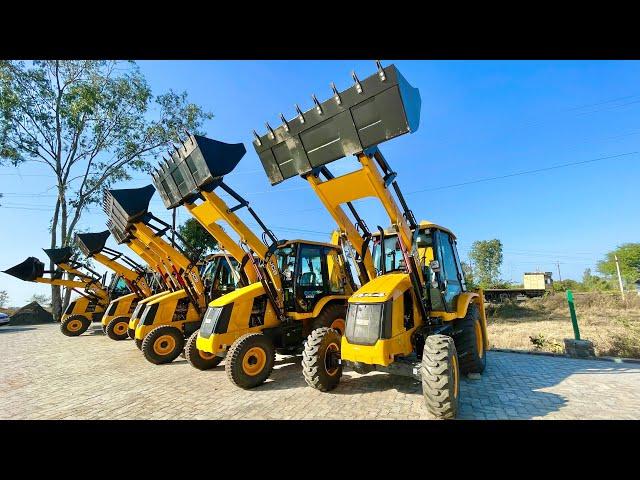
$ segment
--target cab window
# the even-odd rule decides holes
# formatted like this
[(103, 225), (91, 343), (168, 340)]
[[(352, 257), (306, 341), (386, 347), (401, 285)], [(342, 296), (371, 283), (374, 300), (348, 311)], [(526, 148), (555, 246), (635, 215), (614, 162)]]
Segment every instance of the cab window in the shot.
[(339, 294), (344, 294), (344, 281), (347, 280), (342, 277), (342, 274), (345, 270), (342, 257), (337, 250), (331, 249), (327, 249), (327, 265), (329, 285), (329, 289), (330, 293)]
[(301, 247), (299, 280), (298, 284), (303, 287), (308, 286), (323, 286), (322, 269), (322, 247), (310, 246)]

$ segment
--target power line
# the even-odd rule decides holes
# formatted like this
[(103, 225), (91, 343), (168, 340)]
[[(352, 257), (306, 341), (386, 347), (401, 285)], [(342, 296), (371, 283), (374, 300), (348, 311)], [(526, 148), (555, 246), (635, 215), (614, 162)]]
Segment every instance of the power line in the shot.
[(561, 164), (530, 170), (513, 173), (499, 176), (482, 178), (454, 184), (431, 188), (412, 191), (405, 194), (407, 195), (458, 187), (473, 184), (496, 180), (531, 174), (585, 164), (637, 154), (640, 152), (635, 151), (621, 154), (580, 161)]

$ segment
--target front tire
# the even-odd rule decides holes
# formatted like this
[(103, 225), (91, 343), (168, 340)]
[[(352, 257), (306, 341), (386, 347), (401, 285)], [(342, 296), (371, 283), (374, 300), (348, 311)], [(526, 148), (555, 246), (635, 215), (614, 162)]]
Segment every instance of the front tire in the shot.
[(486, 364), (485, 340), (483, 335), (479, 308), (475, 303), (471, 303), (468, 308), (466, 316), (455, 323), (456, 334), (454, 336), (455, 344), (459, 359), (459, 366), (461, 374), (476, 373), (481, 373), (484, 371)]
[(208, 370), (218, 366), (222, 359), (222, 357), (206, 352), (197, 349), (196, 344), (198, 336), (199, 330), (198, 330), (191, 335), (186, 343), (185, 350), (185, 357), (190, 365), (200, 370)]
[(141, 349), (146, 359), (155, 365), (169, 363), (176, 359), (182, 353), (184, 346), (184, 336), (180, 330), (171, 326), (164, 325), (157, 327), (149, 332), (143, 340)]
[(458, 410), (459, 382), (459, 369), (456, 348), (452, 338), (444, 335), (431, 335), (426, 338), (424, 347), (421, 365), (421, 373), (423, 394), (426, 406), (429, 412), (438, 418), (447, 419), (455, 418)]
[(110, 339), (119, 341), (120, 340), (125, 340), (128, 336), (128, 328), (129, 318), (124, 316), (118, 316), (109, 321), (105, 329), (105, 332)]
[(66, 318), (61, 322), (60, 329), (62, 333), (66, 336), (72, 337), (79, 336), (87, 330), (91, 324), (92, 321), (81, 315), (72, 315)]
[(273, 369), (275, 361), (275, 349), (271, 340), (261, 333), (250, 333), (242, 336), (235, 341), (230, 347), (226, 357), (225, 366), (225, 370), (230, 381), (237, 386), (244, 389), (250, 389), (260, 385), (268, 379)]
[(325, 392), (332, 390), (338, 385), (342, 374), (342, 365), (336, 362), (340, 357), (341, 336), (337, 330), (324, 327), (313, 330), (305, 343), (302, 362), (303, 375), (307, 384), (316, 389)]
[(134, 340), (135, 340), (135, 329), (128, 328), (127, 331), (127, 333), (128, 337)]

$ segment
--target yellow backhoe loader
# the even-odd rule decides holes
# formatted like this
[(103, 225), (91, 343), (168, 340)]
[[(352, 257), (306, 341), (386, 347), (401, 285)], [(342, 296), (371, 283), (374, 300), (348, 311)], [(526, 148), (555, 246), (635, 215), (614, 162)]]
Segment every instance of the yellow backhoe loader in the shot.
[[(247, 389), (260, 385), (267, 380), (273, 368), (276, 352), (288, 354), (301, 353), (304, 340), (310, 331), (321, 326), (330, 327), (343, 332), (347, 297), (351, 295), (354, 285), (340, 247), (336, 244), (299, 240), (278, 240), (251, 208), (246, 200), (224, 183), (223, 177), (234, 169), (246, 152), (243, 144), (228, 144), (196, 135), (190, 135), (152, 177), (168, 209), (183, 204), (213, 236), (219, 238), (217, 221), (224, 220), (236, 233), (244, 250), (241, 265), (250, 263), (254, 270), (254, 276), (247, 270), (248, 280), (258, 280), (210, 302), (196, 340), (196, 349), (216, 357), (218, 362), (226, 356), (225, 367), (228, 377), (236, 386)], [(244, 207), (263, 231), (261, 240), (234, 212)], [(239, 203), (230, 208), (215, 192), (218, 188)]]
[[(66, 288), (70, 288), (81, 296), (69, 303), (63, 314), (61, 321), (61, 332), (67, 336), (79, 336), (87, 330), (93, 321), (100, 321), (109, 302), (110, 298), (116, 298), (128, 292), (127, 289), (118, 288), (118, 278), (114, 277), (109, 288), (104, 286), (104, 279), (97, 273), (84, 264), (72, 258), (73, 253), (70, 247), (51, 249), (43, 249), (52, 262), (62, 270), (52, 271), (45, 270), (45, 264), (35, 257), (30, 257), (21, 263), (4, 271), (4, 272), (22, 280), (61, 286)], [(74, 280), (63, 278), (64, 272), (74, 276)]]
[[(184, 240), (170, 225), (156, 217), (148, 209), (149, 203), (156, 190), (152, 185), (141, 188), (133, 189), (105, 190), (104, 210), (109, 218), (109, 229), (120, 242), (128, 240), (144, 246), (144, 251), (156, 256), (166, 275), (165, 280), (179, 287), (173, 291), (164, 292), (141, 301), (131, 317), (129, 328), (135, 330), (135, 341), (147, 360), (156, 365), (171, 362), (183, 352), (185, 340), (199, 328), (210, 295), (216, 296), (216, 292), (205, 281), (201, 273), (210, 270), (198, 268), (199, 253), (186, 251)], [(225, 255), (214, 256), (214, 263), (227, 261)], [(224, 290), (234, 287), (228, 285), (218, 286)]]
[(106, 246), (106, 242), (111, 233), (107, 230), (102, 232), (92, 233), (76, 233), (76, 244), (86, 257), (93, 259), (115, 272), (127, 285), (131, 293), (112, 300), (109, 304), (101, 320), (103, 330), (112, 340), (122, 340), (127, 338), (127, 332), (130, 316), (139, 301), (155, 293), (153, 287), (154, 283), (152, 274), (146, 269), (122, 253)]
[[(422, 381), (425, 403), (430, 413), (443, 418), (452, 418), (458, 413), (459, 373), (482, 372), (486, 361), (485, 351), (488, 346), (483, 296), (481, 291), (472, 292), (467, 288), (457, 252), (455, 236), (447, 229), (429, 222), (417, 222), (402, 194), (393, 171), (378, 148), (378, 144), (418, 129), (420, 114), (420, 96), (393, 65), (385, 68), (378, 62), (377, 73), (361, 81), (353, 73), (354, 85), (341, 93), (333, 85), (334, 97), (321, 103), (313, 96), (315, 107), (306, 112), (298, 111), (298, 116), (275, 129), (269, 127), (266, 135), (255, 137), (254, 146), (272, 185), (297, 175), (303, 176), (344, 232), (349, 228), (343, 217), (335, 213), (340, 205), (366, 198), (378, 199), (391, 223), (389, 230), (378, 226), (377, 233), (362, 232), (362, 239), (372, 239), (375, 274), (350, 297), (344, 335), (327, 328), (313, 330), (307, 340), (303, 357), (303, 372), (308, 385), (324, 392), (338, 386), (343, 366), (348, 365), (361, 374), (374, 370), (414, 377)], [(328, 170), (327, 164), (349, 155), (355, 155), (361, 168), (335, 178)], [(351, 242), (356, 251), (363, 241)]]

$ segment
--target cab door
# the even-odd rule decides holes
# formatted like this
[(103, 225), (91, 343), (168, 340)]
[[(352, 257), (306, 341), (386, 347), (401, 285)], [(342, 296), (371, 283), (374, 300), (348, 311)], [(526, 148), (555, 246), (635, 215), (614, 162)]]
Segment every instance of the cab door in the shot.
[(317, 301), (326, 294), (326, 287), (327, 270), (325, 250), (323, 246), (310, 244), (301, 244), (299, 248), (298, 262), (296, 267), (295, 284), (296, 309), (298, 312), (305, 313), (312, 311)]
[(441, 291), (446, 312), (456, 312), (457, 298), (463, 290), (463, 279), (457, 258), (455, 246), (453, 238), (448, 234), (439, 230), (435, 232), (436, 234), (436, 244), (437, 256), (440, 266)]

